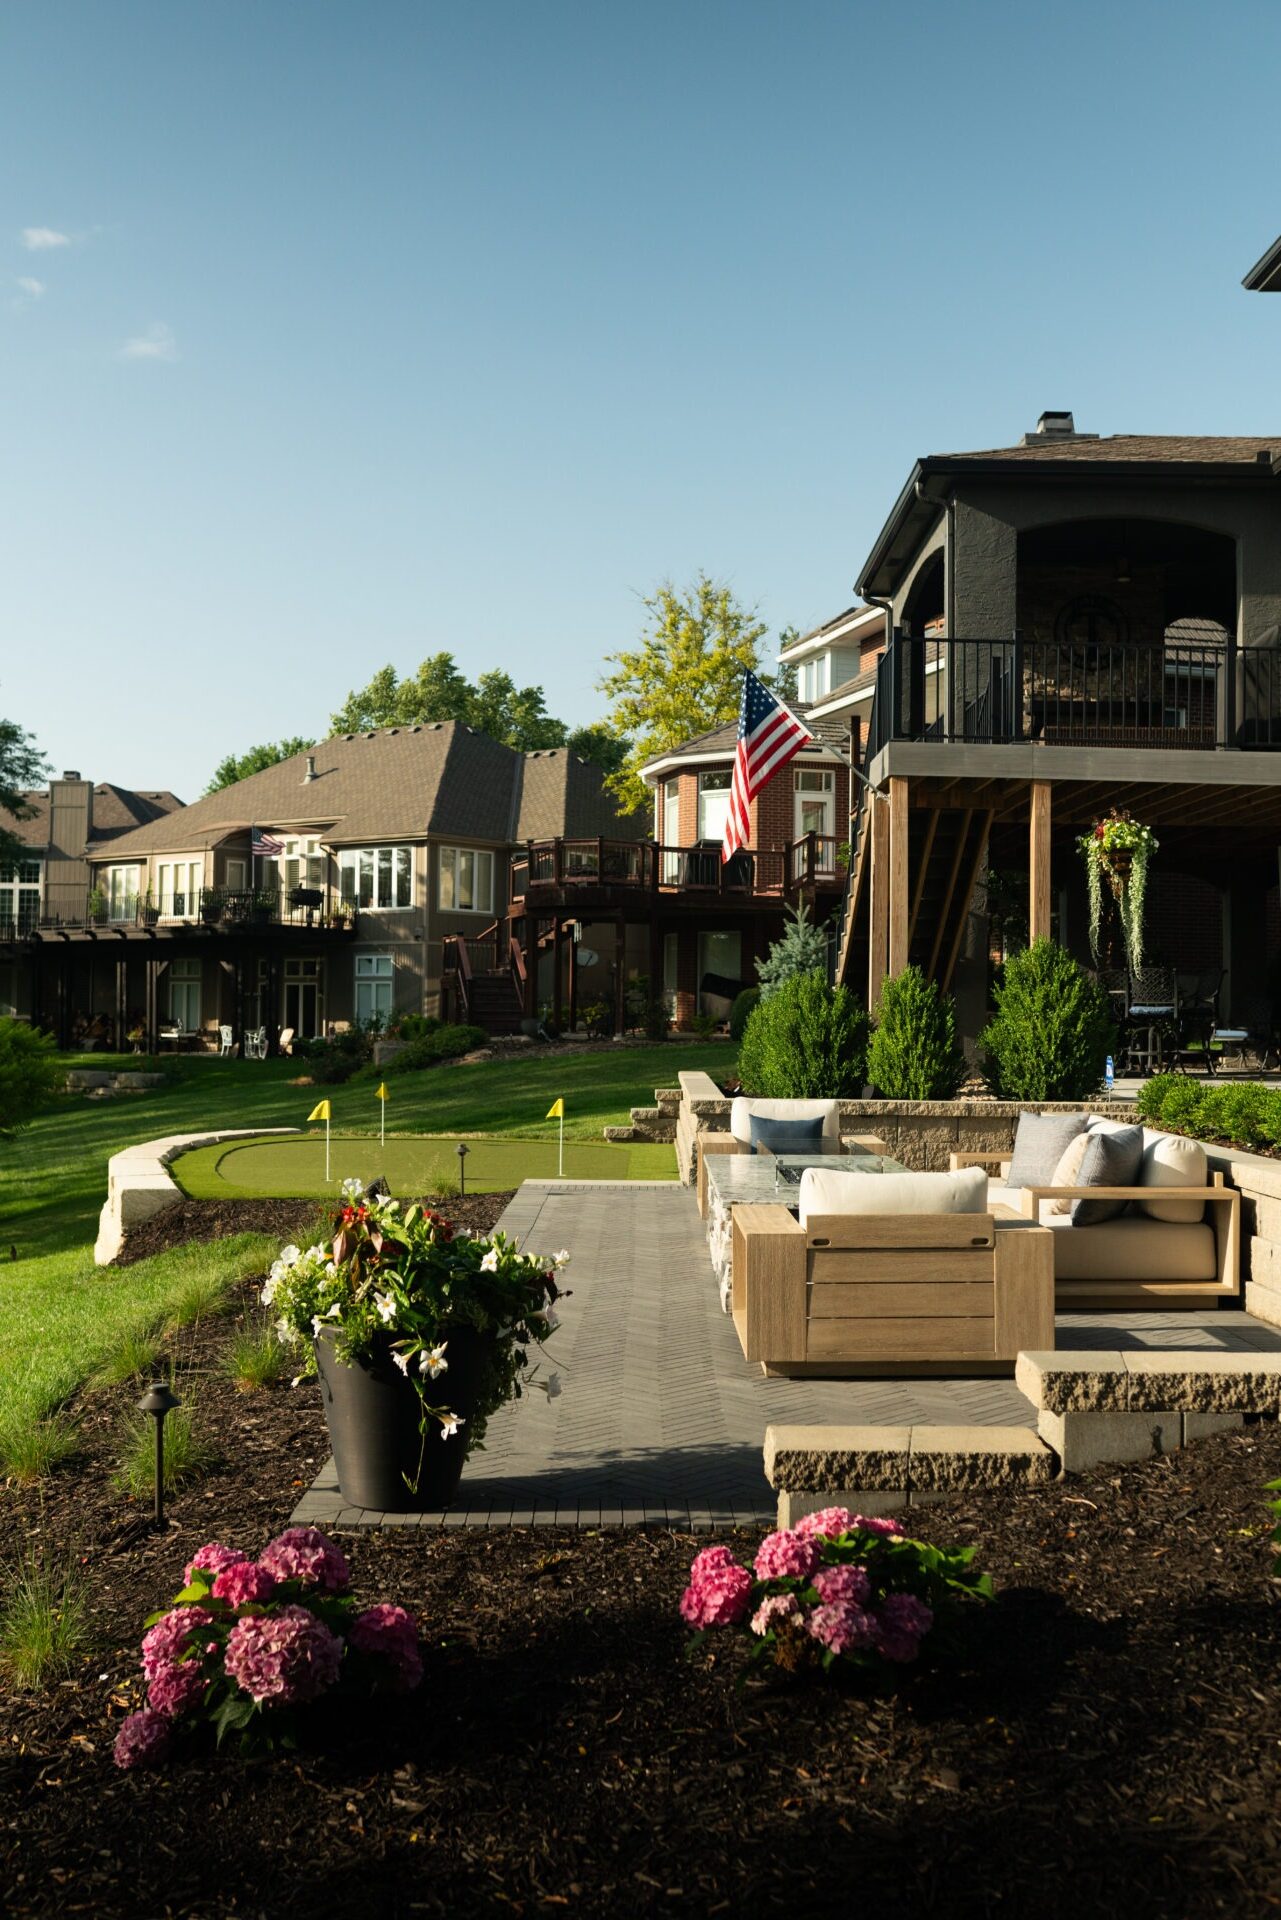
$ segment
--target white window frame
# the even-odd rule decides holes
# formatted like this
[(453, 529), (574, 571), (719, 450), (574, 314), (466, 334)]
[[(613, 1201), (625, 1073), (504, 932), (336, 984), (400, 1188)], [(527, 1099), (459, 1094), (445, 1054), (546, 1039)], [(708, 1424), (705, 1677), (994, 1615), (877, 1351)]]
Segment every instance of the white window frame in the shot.
[[(492, 915), (494, 910), (495, 855), (491, 849), (457, 846), (441, 846), (439, 850), (438, 885), (438, 908), (444, 912), (468, 912)], [(470, 891), (471, 899), (459, 897)]]
[[(344, 848), (338, 854), (340, 898), (343, 904), (363, 911), (396, 912), (413, 910), (415, 896), (414, 847), (390, 844), (358, 848)], [(398, 897), (404, 891), (407, 898)]]
[(200, 958), (183, 958), (170, 961), (168, 971), (169, 1020), (186, 1032), (195, 1033), (201, 1031), (203, 968)]
[(104, 891), (107, 897), (107, 922), (120, 923), (135, 920), (142, 891), (143, 868), (140, 864), (122, 864), (109, 866), (106, 871)]
[[(203, 883), (203, 860), (175, 860), (171, 859), (156, 863), (156, 902), (161, 918), (196, 919), (200, 894)], [(180, 897), (182, 902), (181, 909), (175, 904)]]
[(732, 767), (706, 769), (698, 774), (697, 840), (723, 844), (728, 815), (732, 782)]
[(0, 863), (0, 927), (21, 932), (31, 931), (39, 921), (42, 891), (43, 862), (38, 856), (33, 858), (22, 857), (12, 863)]
[(228, 891), (237, 892), (247, 891), (249, 887), (249, 872), (250, 864), (249, 857), (244, 855), (228, 855), (225, 859), (224, 869), (225, 877), (225, 886)]
[(395, 966), (393, 953), (385, 952), (358, 953), (354, 958), (354, 985), (353, 1008), (356, 1023), (363, 1026), (378, 1016), (388, 1021), (394, 1011), (395, 991)]

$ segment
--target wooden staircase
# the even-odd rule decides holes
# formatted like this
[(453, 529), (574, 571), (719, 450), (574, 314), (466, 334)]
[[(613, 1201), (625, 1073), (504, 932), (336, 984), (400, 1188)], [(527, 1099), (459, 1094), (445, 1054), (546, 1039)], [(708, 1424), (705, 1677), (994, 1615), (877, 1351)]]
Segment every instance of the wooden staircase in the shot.
[(467, 1018), (470, 1023), (483, 1028), (488, 1034), (511, 1034), (519, 1031), (524, 1011), (509, 968), (496, 971), (473, 973), (469, 982)]
[[(908, 883), (909, 887), (908, 960), (946, 991), (950, 989), (974, 893), (982, 873), (990, 813), (983, 810), (917, 808), (908, 814)], [(887, 799), (864, 792), (844, 910), (836, 944), (835, 981), (851, 988), (861, 1000), (867, 996), (871, 933), (872, 865), (875, 858), (889, 859), (888, 835), (873, 831), (873, 808), (888, 807)]]

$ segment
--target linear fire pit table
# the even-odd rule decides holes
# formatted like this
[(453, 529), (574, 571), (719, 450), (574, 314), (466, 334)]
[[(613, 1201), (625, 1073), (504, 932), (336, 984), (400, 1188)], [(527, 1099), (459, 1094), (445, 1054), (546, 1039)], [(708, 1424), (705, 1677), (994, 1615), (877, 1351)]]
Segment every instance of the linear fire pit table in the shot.
[(781, 1204), (796, 1213), (801, 1173), (812, 1166), (873, 1175), (908, 1171), (901, 1163), (882, 1155), (854, 1151), (837, 1157), (817, 1154), (777, 1155), (761, 1152), (709, 1156), (706, 1162), (708, 1241), (713, 1270), (724, 1312), (731, 1312), (732, 1280), (732, 1222), (734, 1206)]

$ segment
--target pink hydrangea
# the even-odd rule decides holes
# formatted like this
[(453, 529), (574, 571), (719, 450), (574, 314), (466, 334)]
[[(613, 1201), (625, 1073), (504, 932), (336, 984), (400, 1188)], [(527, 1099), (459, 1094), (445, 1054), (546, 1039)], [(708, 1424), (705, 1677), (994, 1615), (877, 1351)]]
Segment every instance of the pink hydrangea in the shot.
[(142, 1643), (142, 1667), (149, 1682), (162, 1670), (175, 1665), (192, 1644), (193, 1635), (201, 1628), (212, 1624), (213, 1617), (204, 1607), (185, 1605), (169, 1610), (145, 1634)]
[(754, 1582), (747, 1569), (736, 1564), (731, 1559), (730, 1564), (714, 1568), (688, 1586), (680, 1601), (680, 1613), (687, 1624), (696, 1629), (737, 1625), (746, 1615)]
[(690, 1584), (697, 1584), (704, 1577), (714, 1571), (738, 1564), (733, 1553), (723, 1545), (716, 1545), (703, 1550), (695, 1557), (690, 1570)]
[(909, 1663), (918, 1657), (920, 1641), (933, 1625), (933, 1611), (923, 1602), (908, 1593), (887, 1596), (880, 1606), (879, 1646), (883, 1657), (893, 1662)]
[(879, 1626), (873, 1615), (859, 1606), (843, 1602), (818, 1606), (810, 1616), (807, 1624), (808, 1632), (826, 1648), (837, 1655), (863, 1650), (876, 1644)]
[(751, 1631), (759, 1636), (776, 1629), (785, 1620), (798, 1616), (801, 1611), (799, 1603), (793, 1593), (769, 1595), (760, 1605), (751, 1620)]
[(301, 1526), (287, 1529), (268, 1544), (259, 1557), (259, 1565), (265, 1568), (281, 1582), (291, 1579), (333, 1593), (345, 1592), (350, 1582), (350, 1571), (345, 1556), (323, 1533), (312, 1527)]
[(114, 1745), (113, 1755), (116, 1766), (126, 1770), (159, 1764), (167, 1755), (171, 1741), (171, 1722), (162, 1713), (149, 1708), (129, 1715), (119, 1729)]
[(247, 1615), (238, 1620), (228, 1636), (224, 1659), (227, 1675), (258, 1703), (285, 1706), (306, 1703), (325, 1691), (337, 1678), (342, 1655), (342, 1641), (305, 1607), (288, 1605), (275, 1614)]
[(902, 1537), (902, 1527), (898, 1521), (888, 1517), (853, 1515), (851, 1519), (851, 1527), (885, 1537)]
[(354, 1618), (348, 1630), (348, 1639), (351, 1646), (360, 1652), (379, 1656), (387, 1661), (393, 1672), (395, 1685), (399, 1691), (408, 1691), (418, 1686), (423, 1678), (423, 1665), (419, 1646), (417, 1625), (412, 1615), (402, 1607), (387, 1603), (381, 1603), (365, 1610)]
[(790, 1530), (781, 1530), (767, 1535), (760, 1546), (754, 1562), (757, 1575), (763, 1580), (785, 1577), (807, 1578), (819, 1561), (819, 1548), (815, 1543)]
[(148, 1704), (151, 1709), (170, 1720), (178, 1718), (198, 1705), (206, 1690), (207, 1682), (201, 1664), (194, 1662), (185, 1662), (160, 1667), (151, 1678), (148, 1693)]
[(246, 1560), (231, 1564), (218, 1574), (212, 1589), (213, 1596), (236, 1608), (246, 1604), (263, 1604), (271, 1598), (277, 1585), (276, 1576), (265, 1567), (251, 1561)]
[(794, 1531), (805, 1538), (837, 1538), (853, 1525), (853, 1516), (846, 1508), (832, 1507), (804, 1516), (797, 1521)]
[(230, 1549), (216, 1542), (210, 1542), (201, 1548), (185, 1568), (185, 1583), (189, 1585), (198, 1570), (217, 1574), (229, 1567), (247, 1560), (248, 1556), (238, 1550)]
[(822, 1602), (830, 1604), (845, 1603), (861, 1607), (866, 1605), (870, 1592), (870, 1582), (865, 1568), (851, 1565), (837, 1565), (819, 1569), (812, 1577), (812, 1584)]

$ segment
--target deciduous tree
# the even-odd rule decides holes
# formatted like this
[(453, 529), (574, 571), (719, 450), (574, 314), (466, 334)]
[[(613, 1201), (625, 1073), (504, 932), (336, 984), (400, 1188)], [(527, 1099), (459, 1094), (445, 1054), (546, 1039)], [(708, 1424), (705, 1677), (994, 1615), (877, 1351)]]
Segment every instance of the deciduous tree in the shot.
[(241, 755), (229, 754), (219, 764), (205, 790), (205, 794), (211, 794), (268, 767), (275, 765), (312, 747), (315, 743), (312, 739), (299, 736), (288, 738), (276, 743), (265, 743), (252, 747)]
[[(0, 813), (16, 820), (31, 818), (33, 810), (24, 798), (24, 790), (29, 790), (46, 777), (49, 766), (31, 736), (13, 721), (0, 719)], [(0, 863), (12, 862), (30, 851), (0, 818)]]

